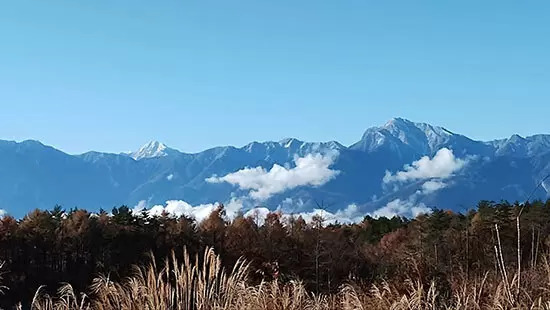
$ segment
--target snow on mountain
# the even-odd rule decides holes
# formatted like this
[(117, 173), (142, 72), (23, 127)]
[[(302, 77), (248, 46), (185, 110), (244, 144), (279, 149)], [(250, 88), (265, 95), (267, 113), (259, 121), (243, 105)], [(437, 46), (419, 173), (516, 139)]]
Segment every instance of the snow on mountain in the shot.
[[(149, 142), (136, 151), (124, 154), (114, 154), (91, 152), (79, 155), (70, 155), (35, 141), (14, 142), (0, 140), (0, 208), (19, 217), (35, 207), (49, 208), (58, 203), (68, 207), (78, 206), (93, 209), (103, 208), (107, 209), (120, 204), (134, 205), (143, 200), (151, 204), (164, 204), (168, 200), (183, 199), (193, 205), (208, 204), (216, 201), (223, 202), (246, 195), (247, 191), (227, 183), (210, 183), (205, 180), (214, 176), (232, 176), (240, 170), (249, 173), (270, 172), (276, 167), (287, 174), (289, 182), (296, 182), (294, 175), (297, 159), (317, 154), (335, 156), (331, 169), (340, 172), (333, 179), (318, 186), (289, 186), (283, 191), (269, 196), (268, 200), (252, 202), (273, 208), (281, 206), (287, 211), (293, 208), (287, 201), (299, 201), (294, 212), (310, 212), (320, 200), (331, 206), (329, 211), (335, 211), (350, 204), (356, 204), (361, 212), (371, 212), (384, 206), (417, 207), (412, 204), (443, 207), (460, 210), (472, 206), (479, 199), (499, 199), (522, 200), (525, 192), (530, 192), (550, 170), (550, 135), (537, 135), (524, 138), (516, 135), (506, 139), (485, 142), (477, 141), (438, 126), (396, 118), (380, 126), (367, 129), (357, 143), (347, 147), (335, 141), (323, 142), (305, 142), (291, 137), (279, 141), (253, 142), (241, 147), (226, 146), (213, 148), (194, 154), (183, 153), (157, 141)], [(409, 184), (383, 184), (385, 173), (395, 174), (423, 158), (435, 160), (435, 155), (443, 148), (450, 150), (456, 159), (469, 162), (460, 172), (452, 174), (438, 190), (426, 191), (423, 187), (438, 180), (413, 181)], [(537, 194), (546, 198), (548, 187), (546, 182)], [(420, 198), (418, 191), (424, 193)]]
[(301, 145), (304, 143), (304, 142), (294, 138), (287, 138), (279, 141), (278, 143), (285, 148), (290, 148), (294, 146)]
[(393, 149), (406, 146), (418, 154), (428, 154), (436, 152), (441, 146), (447, 143), (455, 137), (459, 136), (442, 127), (433, 126), (429, 124), (421, 123), (415, 123), (402, 118), (393, 118), (381, 127), (374, 127), (367, 129), (361, 140), (351, 148), (360, 149), (364, 151), (373, 151), (386, 145), (390, 145), (390, 149)]
[(459, 134), (454, 133), (443, 127), (435, 126), (425, 123), (417, 123), (401, 118), (394, 118), (382, 126), (367, 129), (360, 141), (349, 147), (366, 152), (383, 151), (398, 153), (402, 159), (427, 155), (432, 155), (442, 148), (446, 147), (453, 150), (459, 155), (466, 155), (471, 154), (486, 155), (492, 152), (492, 147), (480, 141), (476, 141)]
[(550, 135), (546, 135), (542, 134), (525, 137), (516, 134), (506, 139), (496, 140), (486, 143), (496, 148), (495, 153), (497, 155), (507, 155), (517, 157), (524, 157), (550, 151)]
[(134, 152), (130, 153), (130, 157), (136, 160), (139, 160), (149, 158), (154, 158), (167, 156), (171, 154), (179, 152), (166, 146), (166, 145), (160, 142), (156, 141), (152, 141), (145, 144), (138, 150)]
[(547, 195), (550, 195), (550, 185), (547, 184), (546, 181), (545, 181), (541, 182), (541, 184), (542, 188), (546, 191)]
[(450, 140), (455, 134), (442, 127), (435, 127), (431, 125), (423, 123), (414, 123), (408, 120), (400, 118), (394, 118), (385, 124), (382, 128), (387, 131), (393, 136), (397, 138), (402, 142), (410, 146), (417, 151), (424, 154), (431, 153), (438, 150), (441, 146)]

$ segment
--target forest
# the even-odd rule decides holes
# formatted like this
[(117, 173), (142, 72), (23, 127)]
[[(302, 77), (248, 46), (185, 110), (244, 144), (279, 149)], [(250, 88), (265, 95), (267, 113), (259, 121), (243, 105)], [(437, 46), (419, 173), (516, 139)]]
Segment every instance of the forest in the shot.
[(7, 309), (287, 309), (550, 309), (550, 200), (519, 203), (480, 201), (476, 208), (465, 214), (435, 209), (429, 214), (410, 219), (366, 216), (362, 222), (353, 224), (328, 224), (320, 215), (307, 222), (301, 217), (283, 217), (278, 212), (270, 213), (265, 220), (240, 215), (231, 220), (226, 218), (222, 204), (200, 224), (185, 216), (175, 217), (168, 214), (150, 217), (146, 211), (136, 214), (126, 206), (116, 207), (110, 212), (93, 213), (80, 209), (65, 210), (58, 205), (51, 210), (34, 210), (21, 219), (5, 216), (0, 219), (0, 308)]

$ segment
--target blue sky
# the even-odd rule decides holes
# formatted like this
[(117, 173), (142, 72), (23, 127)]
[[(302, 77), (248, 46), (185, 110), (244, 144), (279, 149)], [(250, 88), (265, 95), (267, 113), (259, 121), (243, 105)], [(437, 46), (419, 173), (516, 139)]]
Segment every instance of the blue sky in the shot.
[(550, 1), (486, 1), (235, 1), (47, 0), (5, 2), (0, 11), (0, 139), (37, 139), (71, 153), (93, 150), (116, 152), (136, 149), (148, 140), (159, 140), (184, 151), (198, 151), (216, 145), (242, 145), (253, 140), (276, 140), (290, 136), (313, 141), (337, 140), (345, 144), (356, 142), (367, 127), (378, 125), (395, 116), (442, 125), (451, 130), (479, 139), (501, 138), (513, 134), (549, 133), (550, 97)]

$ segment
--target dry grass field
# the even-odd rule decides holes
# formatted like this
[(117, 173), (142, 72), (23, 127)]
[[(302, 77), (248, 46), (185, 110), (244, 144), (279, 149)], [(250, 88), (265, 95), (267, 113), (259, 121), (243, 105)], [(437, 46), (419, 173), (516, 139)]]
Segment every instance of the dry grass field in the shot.
[[(34, 310), (78, 310), (87, 309), (110, 310), (118, 309), (139, 310), (159, 310), (163, 309), (186, 310), (321, 310), (404, 309), (416, 310), (427, 309), (550, 309), (550, 266), (545, 258), (541, 264), (523, 272), (520, 279), (510, 270), (500, 275), (488, 271), (483, 277), (457, 280), (451, 295), (446, 297), (441, 295), (435, 282), (425, 285), (418, 280), (408, 279), (401, 283), (390, 283), (383, 281), (377, 284), (363, 285), (351, 282), (341, 286), (338, 294), (316, 295), (308, 292), (298, 280), (283, 285), (277, 281), (263, 282), (257, 285), (249, 285), (247, 279), (249, 272), (249, 266), (246, 261), (240, 260), (232, 270), (224, 270), (220, 257), (211, 249), (207, 249), (201, 257), (186, 255), (181, 262), (173, 256), (166, 259), (163, 266), (157, 266), (153, 263), (140, 267), (135, 267), (134, 275), (120, 283), (112, 282), (108, 276), (97, 277), (90, 286), (88, 295), (76, 293), (68, 283), (60, 287), (56, 296), (50, 296), (38, 290), (30, 306)], [(20, 304), (19, 309), (27, 309)]]

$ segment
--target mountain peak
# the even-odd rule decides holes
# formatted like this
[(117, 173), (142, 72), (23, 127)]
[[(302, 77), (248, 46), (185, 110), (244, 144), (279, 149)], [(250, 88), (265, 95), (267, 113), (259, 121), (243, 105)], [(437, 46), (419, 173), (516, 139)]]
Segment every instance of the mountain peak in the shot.
[(294, 145), (299, 144), (297, 145), (303, 144), (303, 141), (301, 141), (295, 138), (287, 138), (280, 140), (278, 143), (282, 146), (286, 148), (289, 148), (293, 146)]
[(400, 125), (414, 125), (414, 122), (411, 121), (407, 119), (399, 117), (394, 117), (386, 122), (383, 127), (390, 127)]
[(427, 134), (448, 135), (453, 135), (454, 133), (450, 131), (443, 127), (431, 125), (431, 124), (419, 122), (414, 122), (403, 118), (397, 117), (390, 120), (383, 126), (378, 128), (386, 129), (393, 133), (400, 131), (411, 131), (418, 130), (422, 131)]
[(170, 148), (169, 148), (164, 144), (158, 141), (150, 141), (144, 145), (137, 151), (130, 154), (133, 159), (138, 160), (146, 158), (152, 158), (168, 156), (170, 153), (176, 151)]
[(518, 134), (514, 134), (507, 140), (515, 142), (521, 141), (525, 141), (526, 139)]
[(450, 144), (454, 138), (458, 138), (458, 136), (443, 127), (435, 126), (425, 123), (418, 123), (399, 117), (388, 120), (383, 126), (369, 128), (363, 136), (361, 141), (352, 146), (353, 148), (371, 151), (384, 146), (389, 147), (394, 150), (398, 149), (402, 146), (406, 146), (412, 149), (415, 153), (423, 155), (431, 154), (438, 150), (442, 146)]
[(421, 125), (428, 125), (426, 124), (418, 124), (408, 120), (401, 118), (393, 118), (381, 127), (378, 127), (379, 130), (384, 129), (388, 131), (393, 135), (397, 137), (410, 134), (410, 133), (416, 131), (423, 129), (419, 127), (426, 127)]

